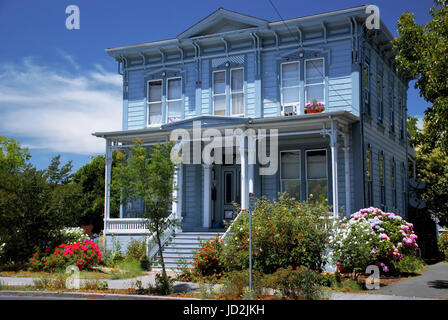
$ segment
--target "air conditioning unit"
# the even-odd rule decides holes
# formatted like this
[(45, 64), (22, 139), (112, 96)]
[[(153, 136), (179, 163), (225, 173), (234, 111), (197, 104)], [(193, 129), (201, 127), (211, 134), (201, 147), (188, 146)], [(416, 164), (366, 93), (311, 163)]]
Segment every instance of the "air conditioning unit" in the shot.
[(281, 116), (288, 116), (297, 115), (298, 113), (298, 106), (296, 105), (289, 105), (285, 106), (282, 106)]

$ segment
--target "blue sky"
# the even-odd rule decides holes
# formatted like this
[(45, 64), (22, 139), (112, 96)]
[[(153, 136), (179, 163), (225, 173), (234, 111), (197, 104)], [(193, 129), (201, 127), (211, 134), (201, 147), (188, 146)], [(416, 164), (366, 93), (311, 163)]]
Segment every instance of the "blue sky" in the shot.
[[(249, 1), (185, 0), (158, 1), (130, 0), (123, 1), (107, 0), (43, 0), (35, 1), (13, 0), (0, 0), (0, 134), (15, 138), (30, 148), (33, 164), (39, 168), (46, 168), (54, 155), (61, 154), (63, 161), (73, 160), (75, 169), (88, 162), (91, 156), (104, 152), (104, 141), (90, 135), (95, 131), (121, 130), (121, 78), (116, 74), (117, 64), (105, 52), (106, 48), (172, 38), (220, 7), (272, 21), (280, 20), (268, 0)], [(413, 12), (418, 23), (422, 24), (430, 19), (429, 10), (432, 0), (382, 0), (371, 2), (380, 8), (381, 18), (392, 33), (396, 35), (396, 21), (404, 11)], [(284, 19), (292, 18), (358, 6), (367, 3), (354, 0), (326, 0), (306, 1), (272, 0)], [(408, 107), (410, 115), (422, 117), (428, 104), (421, 98), (411, 83), (408, 93)], [(76, 4), (80, 10), (80, 30), (69, 30), (65, 28), (66, 6)]]

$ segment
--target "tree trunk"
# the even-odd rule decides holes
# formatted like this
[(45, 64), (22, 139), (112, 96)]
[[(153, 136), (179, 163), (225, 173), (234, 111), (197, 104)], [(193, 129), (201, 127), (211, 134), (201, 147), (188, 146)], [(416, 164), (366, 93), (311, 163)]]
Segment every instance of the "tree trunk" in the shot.
[(165, 268), (164, 260), (162, 250), (163, 250), (160, 238), (160, 232), (158, 226), (157, 227), (156, 234), (156, 238), (160, 254), (160, 262), (162, 266), (162, 276), (165, 280), (167, 276)]

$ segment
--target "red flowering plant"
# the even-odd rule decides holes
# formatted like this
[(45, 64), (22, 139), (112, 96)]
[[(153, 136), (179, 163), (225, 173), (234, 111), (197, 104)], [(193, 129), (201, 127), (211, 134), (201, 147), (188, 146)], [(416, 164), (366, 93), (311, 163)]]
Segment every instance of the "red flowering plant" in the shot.
[(29, 261), (31, 270), (35, 270), (50, 271), (63, 269), (70, 265), (77, 265), (80, 270), (86, 269), (93, 266), (98, 265), (101, 261), (101, 253), (98, 246), (91, 240), (84, 240), (84, 241), (71, 244), (61, 244), (52, 251), (49, 247), (43, 251), (37, 250)]
[(313, 99), (311, 103), (306, 104), (306, 105), (304, 108), (305, 112), (308, 113), (317, 113), (322, 112), (325, 110), (324, 105), (323, 103), (319, 102), (318, 103), (316, 99)]
[(201, 281), (208, 282), (214, 282), (222, 276), (225, 270), (226, 259), (223, 252), (224, 243), (217, 235), (216, 238), (212, 240), (208, 240), (204, 242), (201, 241), (201, 246), (194, 254), (192, 263), (193, 267), (191, 268), (183, 268), (182, 273), (177, 279), (181, 281), (188, 281), (197, 282)]

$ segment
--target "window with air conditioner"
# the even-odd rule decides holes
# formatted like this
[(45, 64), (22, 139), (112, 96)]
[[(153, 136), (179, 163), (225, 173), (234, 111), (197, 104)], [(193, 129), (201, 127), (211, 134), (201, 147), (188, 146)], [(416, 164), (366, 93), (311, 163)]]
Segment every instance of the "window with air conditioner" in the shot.
[(281, 95), (282, 115), (294, 115), (299, 113), (300, 107), (300, 81), (299, 62), (287, 62), (281, 64)]

